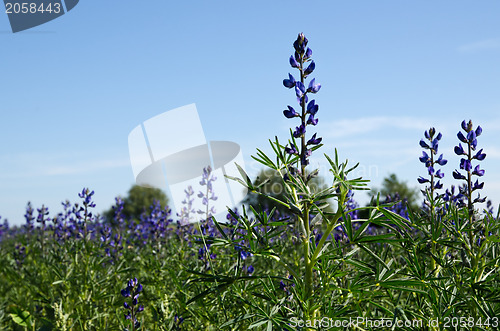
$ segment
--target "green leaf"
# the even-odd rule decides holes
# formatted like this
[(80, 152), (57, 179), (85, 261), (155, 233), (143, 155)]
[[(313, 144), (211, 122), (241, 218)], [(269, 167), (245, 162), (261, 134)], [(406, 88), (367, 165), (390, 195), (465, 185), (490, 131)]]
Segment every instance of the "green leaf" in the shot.
[(346, 263), (354, 266), (365, 271), (366, 272), (373, 273), (374, 271), (374, 269), (368, 264), (364, 262), (358, 260), (352, 259), (346, 259), (345, 262)]
[(496, 242), (500, 242), (500, 236), (498, 235), (493, 235), (486, 238), (487, 241)]
[(224, 238), (224, 239), (228, 240), (228, 238), (226, 234), (224, 232), (220, 225), (217, 221), (215, 217), (212, 216), (212, 219), (213, 221), (220, 233)]
[(31, 316), (29, 312), (21, 309), (19, 307), (15, 306), (11, 306), (9, 310), (12, 312), (9, 314), (15, 323), (21, 326), (28, 327), (32, 325)]
[(372, 251), (368, 248), (365, 246), (358, 243), (358, 246), (362, 249), (379, 262), (387, 269), (390, 269), (384, 261)]
[(229, 320), (220, 326), (220, 328), (221, 328), (235, 324), (241, 321), (243, 321), (254, 317), (256, 315), (254, 314), (244, 314), (246, 315), (242, 315), (230, 320)]

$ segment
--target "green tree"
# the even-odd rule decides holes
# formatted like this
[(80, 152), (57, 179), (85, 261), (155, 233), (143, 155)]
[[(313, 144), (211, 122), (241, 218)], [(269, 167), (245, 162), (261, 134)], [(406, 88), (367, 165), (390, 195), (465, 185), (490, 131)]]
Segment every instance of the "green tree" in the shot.
[(418, 188), (410, 187), (406, 181), (401, 181), (397, 178), (396, 174), (392, 173), (387, 177), (383, 180), (381, 188), (374, 188), (369, 192), (369, 196), (373, 199), (380, 193), (381, 200), (385, 199), (388, 195), (392, 197), (397, 194), (401, 200), (406, 200), (409, 207), (415, 210), (419, 208), (418, 200), (420, 192)]
[[(161, 189), (149, 187), (145, 187), (137, 185), (134, 185), (129, 189), (127, 197), (123, 198), (124, 205), (122, 213), (125, 219), (138, 220), (143, 212), (149, 212), (149, 208), (155, 201), (159, 201), (162, 208), (166, 207), (168, 204), (168, 199), (165, 193)], [(114, 209), (111, 208), (103, 213), (103, 215), (108, 221), (112, 221), (114, 217)]]

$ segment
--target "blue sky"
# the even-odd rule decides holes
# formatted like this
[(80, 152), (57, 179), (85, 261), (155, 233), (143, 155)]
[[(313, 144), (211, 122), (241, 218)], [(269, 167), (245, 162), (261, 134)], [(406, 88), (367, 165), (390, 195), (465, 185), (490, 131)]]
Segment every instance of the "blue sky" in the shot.
[[(459, 159), (453, 152), (461, 120), (471, 119), (485, 129), (478, 142), (488, 156), (481, 166), (486, 170), (484, 191), (497, 205), (500, 201), (500, 149), (497, 138), (500, 131), (500, 40), (499, 1), (312, 1), (308, 2), (286, 1), (155, 1), (146, 2), (84, 1), (64, 16), (28, 31), (12, 34), (6, 14), (0, 14), (0, 42), (2, 46), (0, 85), (1, 96), (0, 111), (0, 215), (14, 224), (22, 222), (27, 200), (39, 208), (44, 202), (53, 214), (61, 210), (61, 200), (78, 201), (77, 193), (84, 187), (93, 188), (98, 211), (110, 208), (116, 195), (125, 195), (134, 181), (128, 155), (127, 136), (133, 128), (145, 120), (171, 109), (195, 103), (208, 140), (230, 140), (241, 145), (249, 173), (255, 173), (259, 168), (249, 159), (257, 147), (269, 151), (267, 140), (276, 136), (286, 140), (289, 128), (298, 124), (283, 117), (282, 110), (296, 102), (294, 93), (282, 86), (282, 81), (291, 70), (288, 61), (297, 33), (302, 32), (307, 36), (316, 64), (315, 79), (323, 85), (315, 99), (319, 105), (317, 133), (324, 138), (323, 152), (332, 155), (336, 146), (341, 157), (361, 164), (359, 173), (372, 181), (371, 186), (378, 186), (383, 178), (393, 171), (416, 188), (416, 178), (427, 171), (418, 160), (421, 153), (418, 141), (431, 125), (444, 134), (440, 148), (450, 162), (445, 167), (445, 186), (454, 183), (451, 172), (458, 167)], [(321, 152), (311, 161), (325, 172)], [(364, 194), (357, 193), (358, 201), (366, 201)]]

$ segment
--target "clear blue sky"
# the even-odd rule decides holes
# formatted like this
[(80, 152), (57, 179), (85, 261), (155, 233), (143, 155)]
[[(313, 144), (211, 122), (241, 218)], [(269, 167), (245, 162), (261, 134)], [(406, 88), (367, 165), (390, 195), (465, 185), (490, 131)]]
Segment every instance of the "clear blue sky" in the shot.
[[(425, 175), (426, 169), (418, 160), (421, 153), (418, 143), (425, 129), (433, 126), (444, 134), (440, 149), (447, 159), (445, 185), (453, 183), (451, 172), (458, 167), (459, 159), (452, 151), (462, 119), (471, 119), (485, 129), (478, 143), (488, 155), (482, 166), (486, 171), (484, 192), (496, 203), (500, 203), (500, 92), (500, 2), (496, 0), (472, 1), (402, 1), (398, 0), (360, 1), (154, 1), (82, 1), (70, 12), (56, 20), (24, 32), (11, 34), (7, 14), (0, 14), (1, 63), (0, 68), (0, 215), (14, 224), (23, 222), (24, 207), (29, 200), (36, 208), (45, 203), (53, 214), (61, 210), (60, 201), (78, 201), (77, 193), (84, 187), (93, 188), (98, 211), (109, 208), (117, 195), (125, 195), (134, 180), (128, 157), (127, 136), (132, 129), (143, 121), (168, 110), (195, 102), (208, 140), (228, 140), (240, 143), (251, 174), (257, 170), (250, 157), (257, 147), (269, 150), (267, 140), (275, 135), (286, 140), (289, 127), (297, 123), (282, 116), (282, 109), (295, 103), (294, 93), (281, 85), (290, 70), (288, 62), (297, 33), (302, 32), (307, 36), (317, 67), (313, 75), (323, 88), (315, 97), (320, 106), (317, 131), (327, 145), (321, 150), (331, 155), (336, 146), (342, 157), (361, 163), (362, 174), (376, 186), (392, 171), (416, 188), (418, 175)], [(357, 193), (358, 200), (366, 201), (363, 194)], [(319, 154), (312, 163), (322, 162)]]

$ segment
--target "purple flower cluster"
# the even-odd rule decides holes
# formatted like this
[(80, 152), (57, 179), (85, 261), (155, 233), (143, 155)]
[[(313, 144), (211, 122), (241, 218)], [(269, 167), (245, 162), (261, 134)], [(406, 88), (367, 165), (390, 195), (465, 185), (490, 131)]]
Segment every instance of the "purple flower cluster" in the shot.
[(186, 197), (182, 202), (183, 206), (180, 212), (176, 215), (179, 217), (178, 222), (177, 220), (178, 225), (183, 226), (188, 225), (191, 221), (191, 216), (195, 211), (193, 207), (194, 197), (193, 198), (194, 192), (192, 186), (188, 186), (188, 188), (184, 190)]
[[(448, 162), (443, 158), (443, 154), (440, 154), (437, 158), (439, 141), (443, 138), (441, 133), (436, 133), (435, 128), (431, 127), (429, 130), (424, 132), (424, 135), (427, 141), (427, 142), (422, 139), (420, 141), (420, 145), (424, 150), (419, 160), (424, 164), (428, 171), (429, 179), (422, 177), (422, 176), (417, 179), (420, 184), (430, 183), (430, 189), (432, 193), (436, 189), (441, 189), (444, 185), (439, 181), (444, 177), (444, 173), (439, 169), (436, 170), (436, 165), (443, 166)], [(426, 149), (429, 153), (429, 154), (425, 151)]]
[(284, 291), (287, 295), (291, 295), (291, 287), (295, 287), (295, 283), (293, 281), (292, 283), (293, 277), (292, 275), (288, 275), (287, 279), (291, 281), (287, 281), (287, 285), (282, 279), (279, 284), (280, 289)]
[(34, 223), (35, 217), (33, 216), (34, 210), (32, 207), (32, 206), (31, 202), (28, 202), (27, 205), (26, 209), (26, 213), (24, 215), (26, 223), (24, 226), (26, 231), (29, 232), (34, 229)]
[(124, 301), (124, 308), (128, 311), (125, 313), (125, 317), (127, 320), (131, 320), (132, 326), (132, 330), (138, 329), (141, 326), (137, 319), (137, 314), (145, 310), (143, 305), (138, 306), (138, 298), (140, 293), (143, 289), (143, 286), (138, 282), (137, 278), (129, 280), (126, 288), (121, 290), (121, 293), (124, 298), (130, 298), (131, 302)]
[(296, 127), (293, 133), (293, 138), (301, 138), (301, 146), (299, 149), (294, 143), (290, 143), (290, 147), (286, 147), (285, 151), (289, 154), (300, 156), (302, 168), (309, 163), (308, 158), (312, 152), (308, 146), (321, 144), (322, 138), (316, 138), (316, 133), (306, 142), (305, 137), (307, 124), (314, 126), (319, 122), (316, 117), (319, 107), (314, 100), (309, 101), (308, 94), (316, 94), (320, 89), (322, 84), (316, 83), (315, 78), (311, 80), (306, 89), (305, 81), (308, 76), (315, 70), (315, 62), (311, 59), (312, 51), (307, 45), (308, 41), (304, 34), (300, 33), (293, 45), (295, 51), (289, 60), (291, 66), (299, 71), (300, 76), (300, 80), (296, 80), (292, 74), (289, 74), (289, 78), (283, 80), (283, 85), (289, 89), (294, 88), (301, 111), (297, 112), (290, 104), (283, 112), (284, 116), (289, 119), (299, 117), (301, 121), (300, 125)]
[(479, 126), (474, 130), (472, 121), (467, 122), (464, 120), (461, 124), (462, 131), (458, 132), (457, 136), (460, 142), (454, 149), (455, 153), (459, 156), (462, 156), (460, 163), (460, 168), (463, 172), (456, 170), (452, 173), (454, 178), (465, 182), (465, 186), (461, 186), (460, 192), (467, 200), (469, 209), (473, 209), (473, 204), (485, 202), (487, 198), (481, 198), (479, 192), (477, 197), (473, 198), (473, 191), (480, 190), (484, 187), (484, 182), (480, 182), (478, 178), (473, 182), (473, 177), (482, 177), (485, 172), (478, 163), (474, 166), (473, 162), (479, 162), (484, 160), (486, 156), (482, 149), (476, 152), (477, 146), (477, 138), (482, 134), (482, 128)]
[(389, 210), (401, 216), (406, 219), (409, 219), (407, 207), (407, 199), (401, 199), (398, 192), (397, 192), (392, 195), (387, 195), (383, 203), (386, 204), (391, 204), (391, 206), (389, 207), (384, 208), (388, 210)]
[(21, 266), (23, 263), (26, 256), (26, 247), (19, 243), (15, 245), (15, 250), (13, 254), (17, 266)]
[(200, 191), (198, 194), (198, 198), (202, 199), (202, 204), (206, 207), (206, 211), (198, 210), (198, 214), (206, 214), (207, 219), (217, 212), (213, 206), (209, 210), (209, 204), (210, 200), (214, 201), (218, 200), (213, 190), (213, 182), (218, 178), (212, 174), (212, 170), (211, 166), (207, 166), (207, 167), (203, 169), (202, 179), (199, 184), (206, 187), (206, 192), (204, 193)]
[(123, 250), (122, 240), (122, 236), (117, 233), (113, 234), (113, 230), (109, 226), (105, 225), (100, 231), (101, 237), (100, 235), (101, 246), (104, 250), (105, 256), (111, 258), (109, 262), (113, 263), (122, 255), (121, 251)]
[[(4, 220), (3, 224), (0, 224), (0, 242), (5, 233), (6, 234), (9, 230), (9, 224), (7, 219), (4, 219)], [(0, 221), (2, 217), (0, 215)]]

